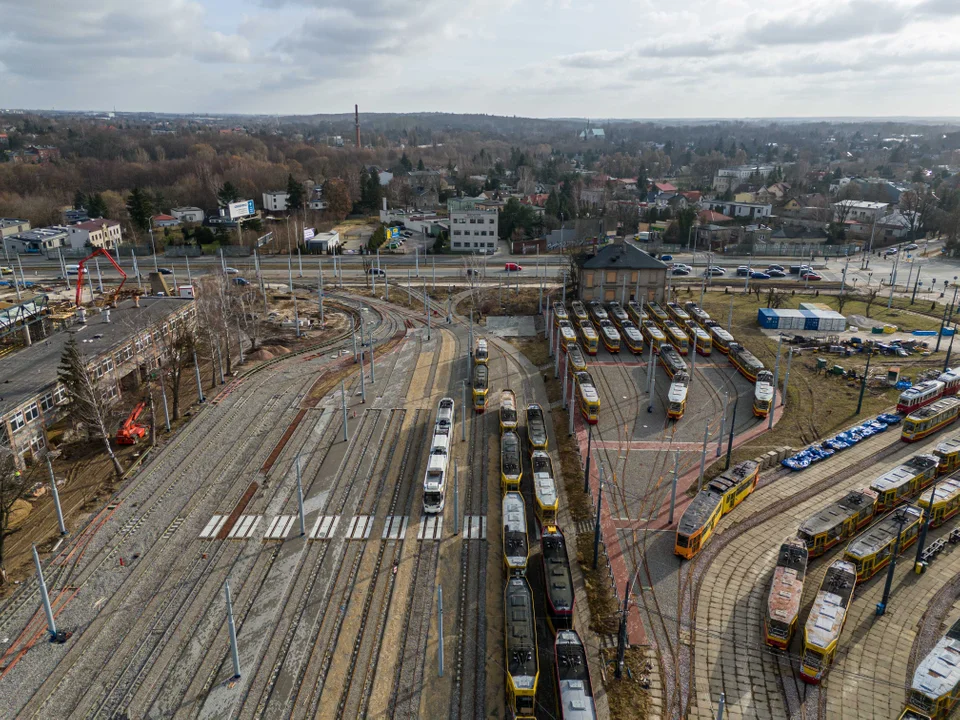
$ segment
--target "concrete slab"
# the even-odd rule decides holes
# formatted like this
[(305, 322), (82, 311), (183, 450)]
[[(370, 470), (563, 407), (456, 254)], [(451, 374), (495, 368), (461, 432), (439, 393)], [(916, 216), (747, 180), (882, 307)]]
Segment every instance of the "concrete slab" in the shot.
[(521, 337), (536, 337), (536, 333), (535, 316), (488, 316), (486, 320), (487, 324), (486, 330), (490, 333), (502, 338)]

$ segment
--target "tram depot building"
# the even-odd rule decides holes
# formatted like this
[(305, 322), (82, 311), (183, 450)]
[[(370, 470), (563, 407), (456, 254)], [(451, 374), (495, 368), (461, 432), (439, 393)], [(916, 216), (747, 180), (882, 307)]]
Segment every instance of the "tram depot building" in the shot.
[(580, 274), (579, 299), (585, 302), (596, 300), (603, 302), (618, 301), (622, 303), (631, 300), (649, 300), (664, 301), (668, 266), (630, 243), (618, 242), (604, 247), (594, 254), (585, 253), (577, 259)]

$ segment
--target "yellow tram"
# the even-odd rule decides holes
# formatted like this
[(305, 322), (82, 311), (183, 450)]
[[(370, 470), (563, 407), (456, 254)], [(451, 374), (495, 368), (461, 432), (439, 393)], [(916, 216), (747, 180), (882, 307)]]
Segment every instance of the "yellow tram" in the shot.
[(649, 316), (643, 308), (641, 304), (632, 300), (627, 302), (627, 311), (628, 315), (634, 324), (639, 327), (641, 326), (643, 321), (649, 319)]
[(827, 570), (807, 619), (804, 627), (800, 674), (803, 681), (812, 684), (819, 684), (835, 658), (839, 640), (847, 615), (857, 580), (855, 566), (848, 561), (837, 560)]
[(916, 495), (933, 481), (937, 473), (937, 458), (932, 455), (925, 455), (921, 454), (912, 457), (901, 465), (882, 475), (871, 483), (870, 488), (877, 493), (876, 512), (881, 513), (890, 509)]
[(685, 356), (689, 353), (689, 340), (683, 329), (675, 322), (671, 320), (667, 320), (662, 323), (662, 327), (668, 340), (674, 347), (680, 355)]
[(536, 696), (539, 674), (538, 651), (534, 605), (531, 589), (525, 577), (516, 576), (509, 579), (504, 590), (504, 610), (506, 685), (508, 711), (513, 720), (535, 720)]
[(896, 512), (888, 515), (857, 537), (849, 544), (844, 553), (844, 559), (855, 565), (858, 582), (866, 581), (890, 563), (897, 542), (898, 530), (903, 522), (899, 534), (899, 551), (901, 552), (917, 540), (922, 519), (922, 512), (916, 505), (907, 505)]
[(593, 325), (588, 320), (580, 325), (580, 331), (585, 352), (589, 355), (595, 355), (598, 353), (599, 341), (599, 336)]
[(940, 430), (956, 421), (960, 415), (960, 398), (954, 397), (944, 397), (928, 405), (921, 407), (907, 415), (903, 422), (901, 439), (907, 442), (917, 441)]
[(474, 354), (474, 359), (477, 364), (487, 364), (489, 357), (488, 344), (486, 339), (482, 338), (478, 338), (476, 342), (476, 346)]
[(557, 525), (557, 518), (559, 510), (559, 498), (555, 480), (549, 472), (536, 472), (533, 479), (535, 506), (535, 514), (542, 527)]
[(573, 301), (571, 304), (571, 309), (575, 323), (579, 326), (586, 322), (589, 322), (589, 315), (583, 303), (579, 301)]
[(658, 326), (662, 327), (665, 321), (669, 320), (669, 316), (663, 308), (657, 303), (653, 301), (648, 301), (647, 307), (652, 318)]
[(634, 325), (632, 321), (626, 320), (622, 326), (622, 337), (627, 347), (633, 354), (640, 355), (643, 351), (643, 336), (639, 329)]
[(958, 620), (936, 644), (933, 649), (917, 664), (907, 696), (906, 708), (901, 716), (901, 720), (947, 720), (960, 698), (960, 620)]
[(937, 445), (933, 454), (938, 457), (938, 475), (949, 474), (960, 467), (960, 437), (955, 436), (945, 440)]
[(725, 355), (729, 354), (731, 344), (734, 344), (734, 338), (729, 332), (717, 324), (709, 326), (709, 331), (712, 341), (712, 346)]
[(489, 389), (488, 384), (488, 368), (486, 364), (477, 363), (474, 367), (473, 390), (472, 388), (473, 400), (473, 406), (476, 412), (481, 413), (484, 411), (487, 405), (487, 398)]
[(562, 303), (558, 301), (553, 303), (554, 317), (554, 322), (558, 325), (561, 320), (568, 320), (569, 318), (566, 309)]
[(597, 424), (599, 415), (600, 403), (599, 395), (593, 380), (589, 373), (585, 372), (574, 372), (577, 387), (578, 399), (578, 404), (582, 415), (589, 424)]
[(937, 527), (960, 512), (960, 478), (950, 477), (939, 482), (935, 487), (935, 495), (931, 509), (931, 496), (934, 492), (934, 487), (922, 493), (918, 501), (918, 505), (930, 514), (930, 527)]
[(504, 493), (512, 491), (519, 492), (522, 478), (522, 462), (519, 436), (515, 431), (509, 430), (501, 434), (501, 488)]
[(571, 371), (575, 372), (580, 371), (585, 371), (587, 368), (587, 364), (583, 352), (577, 343), (567, 345), (567, 357), (570, 364)]
[(804, 541), (811, 558), (821, 555), (844, 539), (852, 537), (862, 528), (870, 524), (876, 513), (877, 492), (868, 488), (853, 490), (841, 499), (831, 503), (801, 523), (797, 536)]
[(660, 349), (663, 344), (667, 342), (666, 336), (653, 320), (642, 320), (642, 333), (645, 340), (652, 346), (655, 351)]

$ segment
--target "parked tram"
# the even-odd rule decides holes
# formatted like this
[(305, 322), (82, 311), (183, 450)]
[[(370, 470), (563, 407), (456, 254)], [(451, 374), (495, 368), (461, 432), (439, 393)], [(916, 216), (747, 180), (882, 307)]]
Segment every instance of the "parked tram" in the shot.
[(516, 430), (518, 426), (518, 412), (515, 393), (509, 389), (504, 389), (500, 395), (499, 420), (499, 425), (501, 434), (509, 430)]
[(695, 556), (713, 533), (719, 520), (752, 493), (756, 486), (759, 475), (759, 463), (749, 460), (739, 463), (712, 480), (696, 495), (681, 517), (676, 533), (675, 546), (675, 554), (688, 559)]
[(557, 301), (553, 303), (554, 319), (555, 323), (559, 324), (560, 320), (569, 320), (569, 317), (567, 311), (562, 302)]
[(519, 492), (522, 475), (522, 464), (520, 446), (520, 439), (515, 431), (506, 431), (501, 436), (501, 486), (503, 492), (515, 491)]
[(858, 582), (864, 582), (888, 565), (896, 548), (899, 528), (899, 552), (903, 551), (917, 540), (923, 516), (920, 508), (915, 505), (907, 505), (896, 512), (888, 515), (866, 530), (849, 544), (844, 553), (844, 559), (855, 565)]
[(609, 353), (619, 353), (621, 341), (621, 337), (613, 323), (609, 320), (602, 320), (598, 322), (600, 335), (604, 346)]
[(901, 439), (906, 442), (913, 442), (924, 438), (954, 423), (960, 416), (960, 398), (954, 396), (942, 398), (911, 412), (903, 421)]
[(595, 323), (599, 323), (602, 320), (609, 320), (608, 315), (602, 304), (599, 300), (594, 300), (589, 303), (589, 311), (592, 319)]
[(556, 677), (558, 690), (559, 720), (596, 720), (598, 716), (594, 699), (591, 679), (584, 645), (574, 630), (559, 630), (556, 635), (554, 648), (555, 653)]
[(866, 488), (851, 491), (842, 499), (832, 502), (801, 523), (797, 535), (805, 544), (811, 558), (818, 557), (845, 539), (853, 537), (860, 529), (869, 525), (876, 515), (876, 506), (877, 494), (873, 489)]
[(543, 574), (545, 580), (547, 619), (553, 632), (572, 627), (574, 603), (574, 592), (570, 562), (563, 534), (556, 525), (544, 527), (541, 539)]
[(580, 347), (576, 342), (567, 346), (567, 357), (570, 367), (573, 372), (586, 370), (587, 366), (584, 354)]
[(553, 465), (552, 460), (547, 452), (536, 450), (532, 453), (531, 460), (533, 473), (545, 473), (554, 478)]
[(659, 350), (667, 341), (666, 336), (653, 320), (642, 320), (642, 334), (647, 343), (651, 344), (654, 350)]
[(589, 373), (585, 372), (576, 372), (574, 375), (576, 382), (578, 396), (578, 404), (582, 415), (589, 424), (597, 424), (599, 415), (600, 403), (599, 395), (593, 380)]
[(827, 570), (804, 627), (803, 647), (800, 664), (801, 679), (810, 684), (820, 684), (835, 657), (839, 640), (847, 615), (857, 580), (855, 566), (846, 560), (837, 560)]
[(557, 517), (559, 510), (559, 498), (555, 480), (551, 474), (546, 472), (535, 473), (533, 478), (535, 514), (542, 528), (557, 524)]
[[(926, 512), (930, 514), (930, 527), (937, 527), (960, 512), (960, 477), (951, 477), (940, 481), (933, 487), (923, 492), (918, 500), (918, 505)], [(931, 498), (933, 494), (932, 503), (931, 509)]]
[(648, 311), (652, 319), (656, 322), (658, 326), (662, 327), (664, 322), (669, 319), (669, 316), (663, 308), (659, 304), (654, 301), (646, 302)]
[(622, 328), (624, 322), (630, 322), (630, 317), (619, 302), (614, 301), (608, 303), (607, 307), (609, 315), (613, 322), (618, 328)]
[(943, 396), (944, 384), (937, 380), (929, 380), (918, 384), (904, 390), (899, 397), (897, 407), (897, 411), (905, 415), (908, 415), (922, 407), (933, 402)]
[(753, 413), (756, 417), (763, 418), (768, 417), (772, 404), (774, 391), (773, 382), (774, 379), (772, 371), (764, 369), (758, 372), (755, 388), (753, 407)]
[(689, 353), (689, 340), (685, 331), (672, 320), (667, 320), (662, 324), (662, 328), (669, 342), (677, 351), (680, 355), (685, 356)]
[(589, 321), (584, 323), (580, 327), (580, 331), (585, 352), (589, 355), (596, 356), (599, 346), (599, 335), (593, 325)]
[(488, 365), (479, 363), (474, 366), (473, 391), (473, 406), (476, 412), (481, 413), (485, 410), (487, 403), (488, 389)]
[(474, 361), (479, 364), (487, 364), (488, 362), (489, 356), (487, 340), (480, 337), (476, 342), (476, 346), (474, 354)]
[(445, 504), (445, 488), (447, 479), (454, 408), (454, 401), (450, 398), (442, 398), (439, 403), (437, 416), (423, 484), (423, 512), (429, 514), (442, 512)]
[(723, 354), (728, 355), (730, 351), (730, 346), (734, 344), (734, 338), (728, 331), (718, 325), (710, 325), (709, 330), (713, 347)]
[(689, 340), (696, 352), (703, 356), (708, 356), (712, 354), (712, 339), (709, 333), (701, 327), (691, 318), (682, 326), (685, 330)]
[(684, 308), (694, 322), (696, 322), (699, 326), (705, 330), (707, 330), (707, 322), (711, 320), (710, 315), (695, 303), (691, 301), (689, 301), (684, 304)]
[(504, 565), (508, 575), (523, 575), (526, 571), (529, 554), (529, 546), (524, 499), (520, 492), (511, 491), (504, 494), (502, 501), (502, 515), (503, 521), (502, 538)]
[(575, 322), (578, 326), (590, 321), (589, 315), (583, 303), (575, 300), (571, 304), (571, 310)]
[(530, 586), (524, 577), (511, 577), (506, 584), (504, 595), (504, 609), (506, 688), (508, 711), (515, 720), (535, 720), (536, 699), (539, 671), (534, 604)]
[(672, 345), (666, 344), (660, 347), (658, 358), (661, 365), (664, 369), (666, 373), (672, 380), (678, 372), (688, 372), (688, 368), (686, 363)]
[(960, 620), (957, 620), (931, 650), (917, 665), (907, 695), (906, 708), (901, 718), (908, 718), (907, 713), (913, 713), (912, 718), (926, 718), (930, 720), (946, 720), (954, 709), (960, 696)]
[(643, 352), (643, 336), (639, 329), (634, 325), (632, 321), (628, 320), (622, 324), (621, 332), (623, 340), (627, 348), (635, 355), (641, 355)]
[(954, 436), (943, 441), (937, 445), (933, 453), (938, 459), (938, 475), (949, 474), (960, 467), (960, 436)]
[(668, 302), (666, 305), (666, 309), (669, 316), (680, 326), (684, 326), (687, 321), (691, 319), (690, 316), (680, 304), (676, 302)]
[(530, 451), (543, 450), (547, 450), (548, 439), (543, 408), (538, 404), (527, 404), (526, 411), (526, 425), (528, 441), (530, 446)]
[(736, 343), (731, 343), (729, 355), (731, 362), (741, 375), (750, 381), (755, 383), (757, 379), (757, 374), (764, 369), (763, 363), (759, 360), (743, 346)]
[(565, 349), (570, 344), (576, 342), (577, 337), (573, 325), (567, 320), (560, 320), (557, 328), (560, 335), (560, 343), (562, 348)]
[(942, 393), (942, 397), (948, 397), (957, 395), (960, 390), (960, 368), (948, 369), (937, 377), (937, 381), (943, 383), (944, 387)]
[(679, 420), (684, 414), (690, 380), (689, 374), (685, 370), (681, 370), (674, 375), (668, 391), (667, 400), (668, 398), (667, 417), (673, 420)]
[(876, 509), (877, 513), (882, 513), (917, 495), (934, 480), (937, 475), (938, 459), (935, 455), (921, 454), (912, 457), (902, 464), (882, 475), (871, 483), (870, 488), (877, 493)]
[(782, 542), (767, 601), (767, 610), (764, 622), (765, 644), (780, 649), (787, 649), (798, 623), (804, 580), (809, 557), (807, 548), (802, 539), (792, 537)]
[(643, 321), (650, 319), (647, 313), (643, 308), (641, 303), (632, 300), (627, 302), (627, 311), (628, 315), (634, 324), (639, 327), (641, 326)]

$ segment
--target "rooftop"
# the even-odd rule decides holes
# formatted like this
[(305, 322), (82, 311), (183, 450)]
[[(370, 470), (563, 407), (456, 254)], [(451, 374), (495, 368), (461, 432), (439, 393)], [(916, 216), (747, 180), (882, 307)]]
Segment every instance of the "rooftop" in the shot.
[(666, 271), (667, 265), (654, 258), (646, 252), (629, 243), (618, 243), (604, 246), (595, 254), (591, 256), (581, 256), (579, 263), (584, 269), (626, 269), (630, 270), (649, 269)]
[(32, 241), (40, 241), (56, 237), (62, 234), (66, 235), (67, 228), (59, 226), (32, 229), (9, 237), (9, 239), (14, 239), (27, 242)]
[[(91, 220), (77, 223), (71, 227), (73, 227), (88, 231), (99, 231), (104, 225), (111, 226), (119, 226), (120, 224), (118, 220), (102, 219)], [(164, 215), (153, 216), (155, 220), (158, 219), (168, 218), (172, 220), (172, 217)]]
[(87, 324), (76, 324), (28, 347), (0, 358), (0, 417), (54, 385), (57, 379), (57, 370), (65, 347), (70, 339), (75, 337), (86, 355), (92, 358), (109, 352), (128, 341), (136, 328), (152, 325), (194, 301), (188, 299), (153, 297), (141, 297), (139, 308), (135, 308), (132, 300), (121, 301), (117, 308), (111, 310), (111, 323), (106, 323), (98, 316), (88, 314)]

